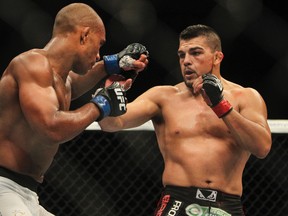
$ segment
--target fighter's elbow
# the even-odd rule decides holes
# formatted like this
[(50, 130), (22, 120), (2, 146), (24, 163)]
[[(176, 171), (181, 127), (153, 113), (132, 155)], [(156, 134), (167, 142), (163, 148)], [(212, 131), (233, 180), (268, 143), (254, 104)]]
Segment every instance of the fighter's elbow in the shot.
[(262, 159), (266, 158), (266, 157), (269, 153), (271, 149), (271, 144), (268, 143), (266, 144), (260, 148), (259, 148), (257, 152), (254, 153), (254, 154), (257, 158)]

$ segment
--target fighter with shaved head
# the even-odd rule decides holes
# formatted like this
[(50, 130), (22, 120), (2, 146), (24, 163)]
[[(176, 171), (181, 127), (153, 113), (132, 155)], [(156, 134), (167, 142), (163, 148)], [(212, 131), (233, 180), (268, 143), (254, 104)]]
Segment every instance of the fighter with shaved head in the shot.
[(119, 53), (106, 56), (100, 61), (99, 51), (106, 41), (106, 34), (104, 25), (101, 18), (90, 6), (80, 3), (73, 3), (61, 9), (56, 16), (51, 41), (42, 49), (33, 49), (18, 55), (9, 63), (0, 80), (0, 216), (18, 215), (33, 216), (52, 215), (39, 204), (36, 188), (43, 180), (45, 174), (52, 162), (60, 144), (67, 142), (79, 134), (94, 121), (98, 121), (108, 116), (118, 116), (126, 113), (126, 103), (125, 90), (131, 86), (132, 80), (128, 78), (126, 82), (122, 85), (115, 81), (111, 85), (98, 89), (89, 102), (74, 110), (69, 110), (71, 101), (79, 97), (92, 88), (108, 75), (119, 74), (125, 75), (126, 70), (135, 72), (133, 76), (144, 69), (148, 63), (148, 52), (142, 44), (134, 43), (129, 45)]

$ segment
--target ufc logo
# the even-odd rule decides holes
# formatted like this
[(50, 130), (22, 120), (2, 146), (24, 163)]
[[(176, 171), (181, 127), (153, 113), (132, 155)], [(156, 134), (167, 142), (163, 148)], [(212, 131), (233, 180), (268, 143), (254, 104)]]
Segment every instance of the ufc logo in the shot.
[(119, 88), (115, 88), (114, 91), (117, 96), (117, 99), (120, 101), (119, 106), (119, 110), (124, 110), (125, 112), (126, 108), (125, 98), (121, 89)]

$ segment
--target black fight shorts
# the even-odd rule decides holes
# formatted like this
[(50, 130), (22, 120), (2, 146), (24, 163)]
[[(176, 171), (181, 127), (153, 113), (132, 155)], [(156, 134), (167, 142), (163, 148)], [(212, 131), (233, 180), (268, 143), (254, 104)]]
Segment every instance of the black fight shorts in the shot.
[(241, 200), (240, 196), (237, 196), (224, 193), (220, 191), (209, 189), (190, 187), (166, 186), (163, 190), (156, 210), (153, 216), (244, 216)]

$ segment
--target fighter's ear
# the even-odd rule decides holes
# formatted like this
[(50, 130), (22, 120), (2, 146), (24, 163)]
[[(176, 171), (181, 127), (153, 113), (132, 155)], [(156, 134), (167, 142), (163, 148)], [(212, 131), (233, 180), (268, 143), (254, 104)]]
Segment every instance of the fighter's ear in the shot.
[(84, 27), (81, 29), (80, 38), (80, 44), (82, 44), (82, 45), (86, 43), (90, 30), (90, 27)]
[(216, 51), (214, 56), (214, 60), (215, 64), (219, 64), (223, 59), (224, 58), (224, 54), (220, 51)]

